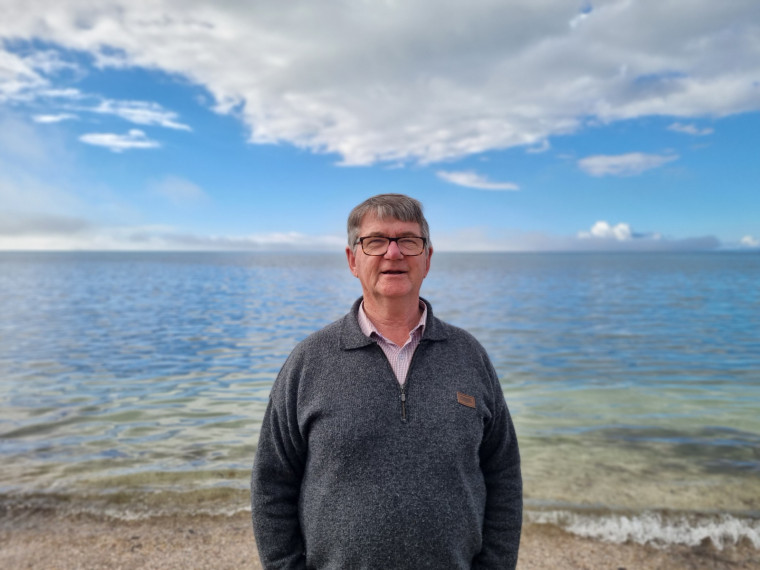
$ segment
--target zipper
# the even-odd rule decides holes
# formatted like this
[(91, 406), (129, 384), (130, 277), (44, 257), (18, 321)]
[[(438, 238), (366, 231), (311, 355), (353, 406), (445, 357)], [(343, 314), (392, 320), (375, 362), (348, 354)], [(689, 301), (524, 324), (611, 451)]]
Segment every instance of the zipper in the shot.
[[(422, 338), (412, 356), (404, 383), (400, 385), (401, 418), (402, 423), (407, 423), (406, 403), (407, 399), (406, 388), (409, 381), (410, 375), (419, 350), (425, 340)], [(383, 358), (386, 362), (387, 368), (391, 375), (395, 384), (399, 385), (392, 367), (387, 357), (383, 353)], [(377, 348), (382, 354), (382, 348), (375, 342)]]
[(406, 405), (407, 397), (406, 390), (414, 364), (420, 349), (423, 343), (423, 339), (421, 339), (412, 356), (404, 383), (400, 387), (401, 415), (401, 419), (403, 423), (407, 423)]

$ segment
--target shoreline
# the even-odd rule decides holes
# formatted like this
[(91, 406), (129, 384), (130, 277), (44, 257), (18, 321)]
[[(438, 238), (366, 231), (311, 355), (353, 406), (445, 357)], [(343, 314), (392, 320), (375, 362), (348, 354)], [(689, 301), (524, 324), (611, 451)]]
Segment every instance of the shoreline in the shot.
[[(0, 568), (74, 569), (177, 569), (200, 568), (257, 570), (261, 568), (252, 533), (249, 512), (232, 515), (194, 515), (162, 516), (130, 521), (87, 515), (62, 516), (42, 509), (3, 514), (0, 518)], [(674, 545), (663, 548), (633, 543), (616, 544), (572, 535), (552, 525), (529, 523), (524, 526), (518, 565), (518, 570), (553, 568), (574, 569), (675, 569), (706, 570), (751, 569), (760, 567), (760, 550), (754, 549), (748, 541), (719, 550), (707, 541), (696, 547)]]

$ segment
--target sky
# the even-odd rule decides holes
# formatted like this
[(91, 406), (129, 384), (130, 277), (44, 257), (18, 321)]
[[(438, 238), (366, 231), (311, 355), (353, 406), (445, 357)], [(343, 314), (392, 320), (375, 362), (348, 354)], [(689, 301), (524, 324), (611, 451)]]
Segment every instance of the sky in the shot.
[(407, 193), (423, 202), (434, 248), (440, 251), (656, 251), (760, 250), (760, 3), (756, 0), (613, 0), (599, 1), (551, 0), (128, 0), (0, 0), (0, 250), (343, 250), (347, 212), (366, 197), (385, 192)]

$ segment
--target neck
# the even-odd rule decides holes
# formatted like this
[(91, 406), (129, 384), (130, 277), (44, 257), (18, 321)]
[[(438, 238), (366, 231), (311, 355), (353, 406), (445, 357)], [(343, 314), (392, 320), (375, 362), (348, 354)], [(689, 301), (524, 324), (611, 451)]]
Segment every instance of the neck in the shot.
[(383, 336), (400, 346), (406, 342), (412, 329), (419, 323), (421, 312), (419, 298), (384, 300), (379, 301), (364, 296), (364, 310), (367, 316)]

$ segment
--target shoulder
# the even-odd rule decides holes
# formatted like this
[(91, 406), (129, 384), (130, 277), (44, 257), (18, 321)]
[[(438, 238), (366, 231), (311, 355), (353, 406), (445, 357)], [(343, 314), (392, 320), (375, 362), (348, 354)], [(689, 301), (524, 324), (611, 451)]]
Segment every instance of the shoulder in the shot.
[(486, 355), (486, 350), (473, 334), (464, 329), (441, 320), (433, 316), (434, 326), (434, 330), (438, 331), (438, 336), (446, 341), (447, 346), (452, 347), (457, 347), (469, 350), (479, 354)]
[(313, 376), (312, 372), (318, 369), (322, 371), (332, 369), (338, 357), (337, 352), (339, 352), (341, 323), (343, 319), (340, 319), (313, 333), (296, 344), (281, 367), (272, 387), (271, 398), (276, 401), (283, 399), (289, 400), (297, 395), (304, 387), (303, 379)]
[(448, 345), (461, 345), (465, 347), (469, 347), (476, 351), (485, 353), (485, 350), (474, 336), (466, 330), (442, 320), (433, 313), (433, 308), (428, 300), (420, 298), (427, 305), (427, 318), (425, 331), (423, 334), (423, 340), (436, 341), (443, 341)]
[(434, 318), (433, 330), (437, 333), (432, 341), (427, 344), (428, 354), (438, 363), (443, 365), (445, 369), (458, 370), (465, 369), (479, 377), (484, 382), (495, 389), (499, 381), (497, 373), (486, 350), (473, 334), (462, 328), (438, 319)]
[(340, 348), (341, 332), (344, 326), (344, 321), (351, 316), (347, 315), (310, 334), (296, 345), (292, 351), (286, 362), (294, 360), (300, 361), (331, 353)]

